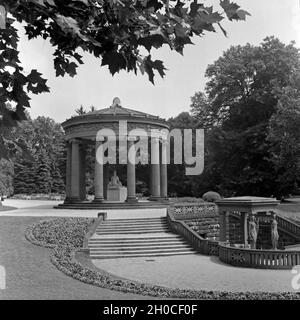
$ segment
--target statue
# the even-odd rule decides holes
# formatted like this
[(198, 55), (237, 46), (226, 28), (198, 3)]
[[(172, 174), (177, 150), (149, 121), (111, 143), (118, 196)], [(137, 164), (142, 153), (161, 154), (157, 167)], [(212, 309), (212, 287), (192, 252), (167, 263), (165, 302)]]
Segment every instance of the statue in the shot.
[(253, 215), (250, 217), (249, 226), (249, 236), (251, 249), (256, 249), (256, 243), (258, 234), (259, 226), (259, 222), (258, 218), (257, 221)]
[(116, 171), (114, 171), (114, 173), (110, 180), (107, 187), (107, 200), (110, 201), (114, 201), (123, 202), (126, 200), (127, 196), (127, 188), (122, 186), (122, 184), (117, 175)]
[(271, 223), (271, 235), (272, 245), (272, 249), (276, 250), (278, 246), (279, 235), (278, 232), (278, 223), (276, 219), (276, 214), (274, 213), (273, 212), (272, 217), (273, 219)]
[(111, 188), (117, 188), (122, 187), (122, 183), (120, 182), (119, 178), (116, 173), (116, 172), (115, 170), (113, 175), (114, 176), (112, 176), (110, 181), (108, 185), (109, 190)]
[(113, 107), (120, 107), (121, 106), (121, 102), (119, 98), (117, 97), (116, 96), (113, 100), (112, 108)]

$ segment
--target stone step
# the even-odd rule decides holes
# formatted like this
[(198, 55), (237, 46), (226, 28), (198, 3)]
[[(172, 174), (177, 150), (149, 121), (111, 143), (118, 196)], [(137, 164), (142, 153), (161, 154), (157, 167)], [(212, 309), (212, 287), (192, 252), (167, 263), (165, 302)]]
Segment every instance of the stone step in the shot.
[(123, 254), (125, 253), (117, 254), (96, 254), (90, 255), (90, 258), (93, 259), (109, 259), (124, 258), (147, 257), (165, 256), (182, 255), (191, 255), (198, 254), (194, 251), (184, 251), (178, 252), (180, 251), (176, 252), (170, 252), (150, 253), (139, 253), (127, 254), (129, 253)]
[(180, 241), (185, 241), (179, 236), (174, 236), (174, 235), (170, 233), (166, 234), (171, 236), (158, 237), (160, 236), (156, 237), (151, 236), (147, 237), (142, 236), (142, 237), (121, 238), (113, 237), (104, 237), (100, 236), (96, 238), (90, 238), (89, 243), (108, 243), (112, 242), (117, 243), (121, 243), (142, 242), (159, 242)]
[(169, 241), (138, 241), (118, 242), (113, 241), (107, 242), (101, 242), (103, 241), (95, 242), (89, 242), (89, 247), (100, 246), (104, 247), (108, 247), (112, 246), (116, 247), (135, 246), (143, 246), (160, 245), (164, 246), (165, 245), (187, 244), (189, 244), (187, 242), (178, 240), (177, 241), (173, 240)]
[(158, 229), (156, 228), (168, 229), (168, 226), (164, 226), (160, 225), (156, 226), (148, 226), (144, 225), (146, 226), (137, 226), (139, 227), (133, 226), (128, 226), (116, 227), (112, 226), (101, 228), (103, 227), (98, 226), (97, 229), (98, 230), (102, 230), (102, 229), (106, 230), (113, 229), (111, 230), (124, 229), (137, 229), (135, 230), (144, 229)]
[(145, 201), (141, 201), (136, 203), (118, 202), (114, 202), (106, 203), (108, 202), (96, 203), (90, 202), (66, 204), (60, 204), (56, 206), (53, 207), (56, 209), (62, 209), (91, 210), (89, 209), (106, 210), (115, 209), (119, 210), (120, 209), (124, 210), (133, 209), (146, 209), (150, 207), (152, 209), (158, 209), (167, 208), (170, 204), (166, 202), (152, 201), (143, 202)]
[(124, 245), (105, 245), (105, 246), (97, 244), (91, 245), (88, 247), (92, 250), (114, 250), (112, 251), (119, 250), (128, 250), (132, 249), (141, 250), (156, 249), (163, 248), (161, 249), (176, 248), (190, 248), (189, 244), (187, 243), (182, 243), (178, 242), (180, 243), (170, 243), (162, 244), (158, 243), (154, 244), (133, 244), (135, 243)]
[(157, 223), (128, 223), (124, 224), (118, 223), (119, 224), (112, 223), (108, 223), (110, 224), (104, 223), (99, 225), (98, 228), (118, 227), (152, 227), (163, 226), (168, 227), (168, 224), (165, 222), (159, 222)]
[(122, 219), (115, 219), (105, 220), (104, 224), (111, 223), (147, 223), (151, 222), (156, 223), (163, 222), (167, 222), (167, 221), (166, 217), (159, 217), (155, 218), (140, 218)]
[(101, 229), (118, 228), (146, 228), (157, 227), (161, 227), (168, 228), (168, 225), (163, 223), (158, 223), (160, 224), (132, 224), (116, 225), (112, 224), (108, 225), (104, 224), (100, 224), (97, 228), (97, 229)]
[(102, 235), (117, 234), (115, 235), (122, 234), (138, 234), (155, 233), (170, 232), (172, 232), (167, 229), (158, 229), (156, 230), (151, 229), (147, 230), (133, 230), (129, 231), (127, 230), (123, 230), (105, 231), (97, 231), (96, 234), (98, 235)]
[(105, 232), (114, 232), (112, 233), (121, 232), (126, 232), (131, 233), (132, 231), (137, 232), (153, 231), (155, 232), (159, 231), (164, 232), (169, 230), (168, 228), (160, 227), (153, 227), (151, 228), (109, 228), (105, 229), (99, 228), (99, 229), (97, 228), (96, 232), (97, 234)]
[(94, 248), (90, 248), (90, 253), (91, 255), (99, 253), (109, 253), (107, 254), (113, 253), (117, 254), (126, 253), (130, 253), (130, 254), (134, 252), (141, 253), (146, 253), (151, 252), (149, 253), (156, 252), (169, 252), (185, 250), (189, 250), (194, 251), (189, 248), (189, 246), (182, 246), (180, 247), (165, 247), (167, 248), (159, 247), (153, 247), (152, 249), (148, 248), (138, 248), (134, 247), (130, 248), (114, 249), (105, 248), (103, 249)]
[(89, 241), (90, 257), (94, 259), (120, 258), (125, 257), (137, 257), (158, 256), (167, 255), (190, 254), (197, 253), (181, 236), (172, 233), (168, 226), (166, 218), (157, 217), (159, 218), (125, 219), (108, 220), (98, 226), (94, 235)]
[[(175, 252), (182, 251), (183, 249), (181, 248), (173, 247), (175, 248), (154, 248), (148, 247), (143, 249), (145, 250), (143, 251), (142, 251), (138, 249), (137, 250), (134, 248), (130, 250), (120, 250), (120, 252), (126, 251), (126, 253), (131, 254), (136, 252), (137, 251), (140, 253), (151, 253), (170, 252)], [(90, 252), (94, 254), (94, 253), (98, 252), (100, 253), (103, 251), (107, 251), (105, 250), (100, 249), (96, 248), (92, 248), (94, 249), (90, 249)], [(195, 251), (193, 248), (189, 247), (188, 249), (184, 248), (184, 250), (185, 251)]]

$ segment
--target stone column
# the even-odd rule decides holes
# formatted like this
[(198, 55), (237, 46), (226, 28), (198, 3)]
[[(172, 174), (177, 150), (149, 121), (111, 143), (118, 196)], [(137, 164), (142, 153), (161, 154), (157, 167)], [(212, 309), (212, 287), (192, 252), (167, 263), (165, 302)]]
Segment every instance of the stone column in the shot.
[(69, 202), (71, 198), (71, 186), (72, 174), (71, 170), (72, 154), (72, 143), (68, 142), (67, 144), (66, 155), (66, 184), (65, 188), (66, 190), (66, 194), (65, 203)]
[(160, 173), (160, 193), (161, 198), (166, 200), (168, 198), (167, 189), (167, 141), (163, 139), (161, 141), (161, 154)]
[(152, 136), (151, 141), (151, 190), (152, 194), (151, 195), (150, 200), (160, 200), (160, 177), (159, 150), (159, 139)]
[(248, 245), (248, 220), (247, 222), (248, 214), (245, 212), (241, 212), (241, 219), (240, 223), (241, 227), (241, 237), (242, 242), (245, 246)]
[(136, 184), (135, 165), (135, 156), (136, 156), (135, 152), (135, 148), (134, 144), (135, 138), (129, 136), (128, 141), (128, 149), (127, 170), (127, 202), (137, 202), (136, 193)]
[(79, 202), (80, 200), (80, 166), (79, 145), (79, 140), (72, 140), (72, 149), (71, 170), (71, 202)]
[(220, 234), (220, 238), (219, 238), (221, 242), (227, 242), (225, 241), (229, 240), (229, 212), (220, 210), (219, 213)]
[(80, 198), (82, 201), (86, 200), (86, 146), (85, 144), (81, 144), (80, 147)]
[(102, 202), (104, 199), (103, 178), (103, 152), (102, 148), (98, 148), (102, 145), (102, 141), (96, 141), (95, 154), (95, 171), (94, 184), (95, 194), (94, 201), (97, 202)]

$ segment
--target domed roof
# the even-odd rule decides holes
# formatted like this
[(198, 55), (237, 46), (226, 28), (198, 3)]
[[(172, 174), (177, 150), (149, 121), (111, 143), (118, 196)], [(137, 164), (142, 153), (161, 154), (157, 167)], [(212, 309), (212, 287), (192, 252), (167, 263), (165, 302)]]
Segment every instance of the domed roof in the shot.
[(102, 115), (119, 116), (140, 117), (144, 118), (157, 119), (161, 119), (157, 116), (153, 115), (139, 111), (127, 108), (121, 106), (121, 102), (119, 98), (117, 97), (113, 99), (113, 103), (110, 107), (93, 111), (88, 112), (86, 115)]
[(91, 136), (95, 131), (102, 127), (115, 127), (115, 123), (124, 120), (138, 128), (147, 126), (148, 129), (153, 128), (164, 128), (168, 130), (169, 126), (166, 120), (157, 116), (153, 115), (143, 112), (127, 108), (121, 106), (120, 98), (114, 98), (113, 103), (110, 107), (92, 111), (79, 115), (71, 117), (62, 123), (62, 126), (68, 137), (75, 136), (75, 132), (79, 136), (85, 134)]
[(112, 106), (110, 107), (93, 111), (87, 113), (86, 115), (109, 115), (116, 116), (121, 115), (133, 117), (142, 117), (155, 119), (159, 119), (159, 117), (150, 114), (135, 110), (119, 106)]

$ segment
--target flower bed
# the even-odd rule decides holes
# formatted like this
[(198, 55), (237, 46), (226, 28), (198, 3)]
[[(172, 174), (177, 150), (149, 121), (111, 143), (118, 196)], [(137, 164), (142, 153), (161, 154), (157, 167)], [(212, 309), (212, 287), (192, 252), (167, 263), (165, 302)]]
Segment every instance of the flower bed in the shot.
[(253, 292), (236, 292), (214, 291), (196, 290), (176, 288), (169, 288), (161, 286), (141, 283), (136, 281), (119, 279), (112, 275), (91, 269), (78, 262), (75, 258), (76, 252), (82, 247), (84, 236), (88, 229), (93, 224), (93, 219), (81, 218), (57, 218), (59, 219), (44, 220), (29, 226), (26, 231), (26, 238), (31, 242), (37, 245), (53, 248), (51, 256), (51, 262), (61, 271), (77, 280), (104, 288), (125, 292), (156, 297), (169, 298), (202, 299), (220, 299), (224, 300), (233, 299), (239, 300), (262, 299), (266, 300), (275, 299), (300, 299), (300, 294), (287, 292), (283, 293)]

